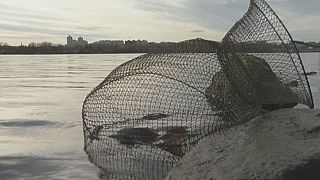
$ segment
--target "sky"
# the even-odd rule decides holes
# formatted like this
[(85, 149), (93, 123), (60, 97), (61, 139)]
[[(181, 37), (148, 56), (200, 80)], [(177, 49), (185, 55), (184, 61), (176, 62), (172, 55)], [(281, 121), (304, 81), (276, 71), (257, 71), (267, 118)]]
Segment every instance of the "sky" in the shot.
[[(38, 42), (47, 41), (55, 43), (66, 44), (66, 38), (69, 34), (76, 38), (81, 35), (90, 42), (107, 39), (112, 40), (143, 39), (156, 42), (167, 41), (180, 41), (199, 37), (201, 38), (220, 41), (225, 34), (233, 25), (236, 21), (240, 19), (247, 10), (249, 4), (249, 0), (89, 0), (0, 0), (0, 42), (6, 42), (11, 45), (28, 44), (31, 42)], [(310, 41), (320, 41), (320, 0), (266, 0), (285, 24), (295, 40)]]

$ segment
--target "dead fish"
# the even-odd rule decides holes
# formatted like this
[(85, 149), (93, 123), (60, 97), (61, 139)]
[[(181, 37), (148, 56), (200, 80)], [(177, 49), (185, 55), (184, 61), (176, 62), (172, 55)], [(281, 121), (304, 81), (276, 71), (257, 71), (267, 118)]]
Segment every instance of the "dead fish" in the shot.
[[(146, 128), (125, 128), (120, 130), (115, 134), (109, 136), (110, 138), (114, 138), (122, 144), (131, 146), (139, 144), (144, 144), (155, 145), (160, 148), (174, 155), (181, 157), (184, 155), (184, 151), (182, 150), (182, 146), (185, 142), (186, 138), (189, 137), (188, 132), (185, 126), (169, 126), (167, 127), (163, 127), (158, 129)], [(164, 135), (159, 135), (160, 131)]]
[(157, 136), (157, 132), (156, 134), (155, 129), (149, 128), (125, 128), (120, 130), (116, 133), (125, 135), (142, 136)]
[(167, 127), (167, 129), (164, 134), (164, 135), (161, 136), (160, 139), (168, 139), (175, 138), (177, 136), (186, 136), (188, 135), (188, 131), (187, 131), (185, 126), (170, 126), (172, 127)]
[(168, 128), (167, 132), (178, 134), (184, 134), (188, 132), (186, 129), (188, 127), (184, 126), (173, 126), (169, 128)]
[(181, 136), (176, 136), (176, 137), (168, 139), (161, 143), (157, 144), (157, 148), (158, 147), (168, 152), (169, 152), (174, 155), (181, 157), (185, 155), (184, 151), (182, 150), (182, 146), (185, 142), (185, 138)]
[(164, 149), (166, 151), (170, 152), (170, 153), (179, 157), (183, 157), (185, 154), (186, 153), (182, 150), (182, 146), (172, 145), (174, 146), (167, 146), (161, 149)]
[(171, 116), (166, 114), (160, 113), (155, 113), (153, 114), (149, 114), (145, 116), (142, 117), (141, 120), (156, 120), (162, 118), (168, 117)]
[(138, 143), (134, 138), (130, 137), (120, 134), (113, 134), (115, 135), (111, 135), (108, 137), (116, 139), (118, 141), (122, 144), (130, 146), (132, 146), (136, 144), (138, 144)]
[(109, 137), (113, 138), (119, 141), (120, 143), (129, 145), (142, 144), (151, 144), (156, 141), (158, 136), (159, 136), (155, 131), (154, 129), (148, 128), (125, 128), (118, 131), (117, 134), (110, 135)]
[(182, 157), (185, 153), (182, 148), (183, 144), (187, 143), (185, 142), (188, 137), (192, 135), (188, 134), (187, 127), (183, 126), (171, 126), (167, 127), (163, 127), (166, 128), (165, 134), (158, 138), (161, 140), (161, 143), (157, 144), (158, 147), (172, 154), (177, 156)]

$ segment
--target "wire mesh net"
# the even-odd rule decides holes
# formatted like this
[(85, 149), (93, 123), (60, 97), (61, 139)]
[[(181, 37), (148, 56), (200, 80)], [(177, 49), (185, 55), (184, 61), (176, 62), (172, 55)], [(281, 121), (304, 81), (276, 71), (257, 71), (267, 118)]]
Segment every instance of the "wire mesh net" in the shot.
[(265, 1), (259, 0), (252, 0), (248, 12), (234, 26), (227, 34), (221, 43), (199, 39), (190, 40), (165, 46), (120, 65), (107, 76), (105, 80), (89, 93), (83, 104), (83, 119), (85, 139), (85, 149), (91, 162), (104, 170), (100, 178), (109, 179), (162, 179), (181, 157), (200, 139), (207, 135), (244, 122), (260, 114), (262, 109), (271, 110), (295, 106), (298, 102), (313, 107), (313, 103), (307, 78), (304, 74), (304, 70), (299, 55), (289, 34), (279, 19)]
[[(219, 53), (220, 61), (229, 79), (235, 87), (240, 95), (249, 103), (254, 104), (268, 106), (276, 104), (281, 104), (290, 106), (299, 103), (305, 104), (311, 108), (314, 106), (308, 80), (305, 74), (304, 68), (296, 48), (293, 40), (284, 25), (275, 13), (265, 1), (261, 0), (251, 0), (250, 6), (247, 12), (232, 28), (223, 39), (222, 43), (223, 49)], [(268, 70), (259, 68), (256, 70), (253, 69), (257, 63), (266, 63), (269, 65)], [(248, 60), (254, 57), (256, 62)], [(276, 86), (274, 82), (279, 81)], [(275, 88), (282, 86), (284, 88)], [(272, 72), (272, 74), (267, 72), (268, 71)], [(277, 99), (274, 97), (281, 97)]]

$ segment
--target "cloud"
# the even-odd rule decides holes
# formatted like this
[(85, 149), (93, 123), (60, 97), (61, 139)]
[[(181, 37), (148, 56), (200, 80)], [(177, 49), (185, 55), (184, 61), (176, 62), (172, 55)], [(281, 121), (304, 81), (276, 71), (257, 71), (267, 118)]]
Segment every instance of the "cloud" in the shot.
[(301, 1), (299, 0), (272, 0), (269, 4), (273, 8), (290, 32), (294, 39), (305, 41), (320, 41), (319, 33), (320, 31), (320, 19), (318, 15), (320, 5), (320, 1), (316, 0)]
[(189, 32), (196, 33), (201, 33), (206, 31), (204, 30), (198, 29), (200, 30), (193, 30)]
[(201, 26), (217, 30), (225, 30), (232, 26), (235, 21), (240, 18), (247, 8), (249, 2), (241, 0), (239, 1), (229, 0), (221, 0), (215, 1), (205, 0), (201, 1), (191, 0), (186, 0), (181, 3), (180, 6), (173, 5), (164, 0), (154, 1), (148, 1), (148, 3), (144, 0), (139, 0), (136, 7), (142, 10), (156, 14), (158, 18), (163, 18), (168, 19), (172, 21), (192, 23)]
[[(217, 0), (213, 1), (207, 0), (184, 0), (179, 6), (173, 5), (169, 2), (165, 0), (152, 1), (142, 0), (138, 0), (137, 7), (138, 8), (144, 11), (155, 14), (155, 17), (159, 19), (166, 19), (171, 21), (191, 23), (207, 29), (210, 29), (221, 32), (227, 32), (233, 25), (236, 21), (240, 19), (247, 9), (249, 4), (249, 0)], [(314, 0), (304, 1), (302, 5), (301, 0), (270, 0), (269, 3), (286, 25), (291, 33), (298, 39), (305, 40), (320, 39), (319, 36), (312, 32), (320, 31), (320, 22), (319, 13), (320, 1)]]
[[(93, 0), (89, 2), (85, 0), (27, 0), (29, 1), (20, 0), (0, 1), (0, 9), (1, 13), (0, 22), (0, 41), (10, 41), (11, 44), (20, 44), (19, 38), (29, 36), (33, 41), (38, 37), (44, 37), (39, 39), (40, 42), (47, 37), (56, 42), (65, 43), (65, 39), (68, 34), (77, 36), (81, 35), (92, 41), (104, 39), (125, 39), (132, 36), (153, 41), (177, 41), (199, 37), (217, 40), (221, 40), (224, 35), (233, 25), (236, 21), (240, 19), (247, 10), (249, 4), (249, 0), (144, 0)], [(320, 1), (316, 0), (309, 0), (302, 3), (301, 0), (269, 0), (268, 2), (280, 17), (289, 30), (296, 39), (303, 40), (312, 39), (320, 41), (320, 37), (315, 33), (320, 30), (320, 22), (319, 13)], [(16, 35), (17, 39), (15, 42), (13, 36)]]

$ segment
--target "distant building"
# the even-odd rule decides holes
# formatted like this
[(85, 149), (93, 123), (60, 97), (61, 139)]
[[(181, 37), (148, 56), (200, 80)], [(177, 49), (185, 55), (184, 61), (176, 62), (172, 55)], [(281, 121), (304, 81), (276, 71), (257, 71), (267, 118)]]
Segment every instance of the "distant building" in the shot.
[(88, 43), (88, 41), (84, 40), (83, 37), (79, 36), (81, 37), (78, 37), (78, 40), (74, 40), (72, 36), (69, 35), (67, 38), (67, 45), (65, 46), (72, 47), (80, 47), (78, 46), (82, 47), (87, 45)]
[(69, 35), (67, 38), (67, 46), (72, 47), (76, 46), (77, 42), (76, 40), (73, 40), (72, 36)]

